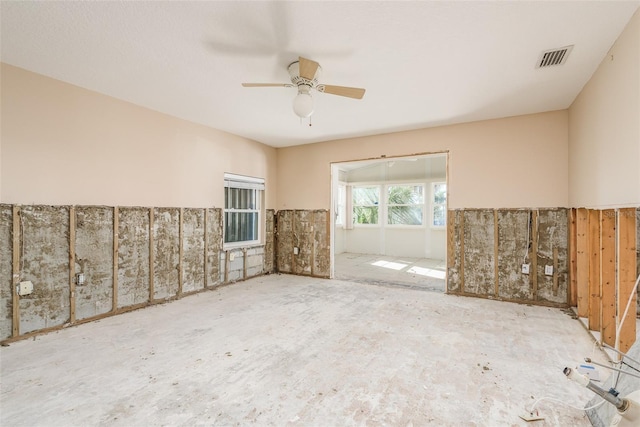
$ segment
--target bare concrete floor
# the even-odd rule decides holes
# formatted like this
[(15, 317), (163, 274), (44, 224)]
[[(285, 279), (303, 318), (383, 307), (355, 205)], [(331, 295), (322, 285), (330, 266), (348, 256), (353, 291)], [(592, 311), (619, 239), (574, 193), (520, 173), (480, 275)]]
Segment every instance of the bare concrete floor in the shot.
[(446, 261), (433, 259), (404, 257), (349, 253), (342, 253), (335, 256), (335, 279), (343, 280), (415, 288), (441, 292), (445, 292)]
[(604, 363), (604, 355), (594, 350), (592, 339), (579, 322), (561, 310), (454, 296), (420, 290), (272, 274), (160, 305), (0, 347), (1, 372), (0, 419), (1, 426), (188, 426), (211, 425), (311, 426), (590, 426), (582, 411), (545, 401), (538, 406), (546, 420), (526, 424), (517, 415), (539, 398), (547, 395), (582, 407), (593, 394), (563, 377), (562, 368), (575, 365), (587, 356)]

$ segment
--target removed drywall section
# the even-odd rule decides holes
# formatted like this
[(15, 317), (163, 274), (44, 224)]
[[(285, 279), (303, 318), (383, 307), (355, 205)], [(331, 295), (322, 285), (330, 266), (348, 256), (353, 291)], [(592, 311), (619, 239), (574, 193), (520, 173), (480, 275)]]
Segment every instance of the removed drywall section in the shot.
[(277, 271), (281, 273), (293, 273), (292, 263), (293, 261), (293, 254), (295, 245), (294, 241), (293, 222), (295, 211), (291, 210), (282, 210), (277, 212), (277, 217), (276, 222), (277, 226), (276, 237), (276, 261)]
[(562, 304), (567, 303), (568, 287), (568, 224), (569, 218), (567, 209), (540, 209), (537, 213), (538, 220), (536, 241), (537, 263), (537, 299)]
[(447, 246), (447, 291), (451, 293), (460, 293), (464, 292), (464, 267), (462, 254), (464, 253), (464, 240), (463, 236), (464, 218), (464, 212), (461, 210), (449, 210), (447, 214), (448, 243)]
[(330, 244), (328, 236), (330, 231), (328, 210), (283, 210), (277, 212), (276, 264), (278, 272), (302, 275), (309, 275), (319, 277), (330, 277)]
[(12, 226), (13, 222), (12, 209), (12, 205), (0, 204), (0, 301), (0, 340), (8, 338), (12, 335), (12, 327), (13, 307), (12, 303), (14, 282), (12, 279)]
[(205, 287), (212, 287), (221, 283), (220, 275), (221, 271), (220, 264), (222, 248), (222, 209), (211, 208), (206, 210), (206, 261), (205, 268), (206, 272), (204, 277), (205, 283)]
[(120, 308), (142, 304), (149, 301), (149, 209), (140, 207), (123, 207), (119, 209), (118, 248), (118, 300), (117, 307)]
[(501, 210), (497, 212), (498, 224), (498, 279), (500, 295), (509, 295), (518, 300), (533, 299), (529, 276), (521, 273), (522, 264), (530, 262), (529, 234), (532, 212), (523, 210)]
[(75, 256), (75, 274), (83, 274), (83, 281), (76, 280), (75, 290), (76, 294), (76, 319), (80, 320), (100, 315), (112, 311), (113, 294), (113, 208), (107, 207), (95, 207), (85, 206), (75, 208), (76, 221)]
[(270, 273), (274, 272), (275, 266), (275, 217), (275, 210), (268, 209), (266, 212), (265, 241), (264, 253), (264, 273)]
[(183, 279), (182, 292), (186, 293), (204, 289), (204, 276), (205, 248), (204, 209), (183, 209), (182, 231), (182, 240), (183, 250), (182, 259)]
[(494, 295), (495, 284), (494, 273), (495, 260), (494, 251), (494, 215), (493, 210), (484, 209), (480, 210), (464, 210), (464, 238), (465, 246), (464, 255), (465, 275), (465, 284), (464, 291), (467, 293), (485, 295)]
[(295, 211), (293, 224), (294, 246), (298, 248), (298, 254), (293, 251), (294, 255), (293, 262), (293, 273), (303, 275), (312, 275), (312, 264), (314, 257), (314, 241), (313, 237), (314, 225), (314, 211), (302, 210), (304, 211)]
[(179, 230), (180, 208), (155, 208), (153, 218), (153, 274), (154, 292), (153, 299), (156, 300), (168, 299), (177, 295), (179, 288)]
[[(568, 229), (568, 215), (566, 209), (472, 209), (468, 210), (449, 210), (448, 215), (449, 250), (448, 261), (447, 292), (451, 293), (547, 305), (566, 306), (568, 275), (567, 265)], [(523, 264), (528, 265), (529, 273), (523, 272)], [(545, 270), (546, 265), (552, 267), (553, 271)]]
[(33, 331), (58, 326), (68, 322), (70, 318), (69, 265), (69, 208), (65, 206), (22, 206), (20, 212), (20, 217), (22, 233), (21, 240), (21, 251), (20, 280), (33, 282), (33, 293), (20, 297), (19, 309), (20, 313), (19, 332), (23, 334)]
[(329, 211), (325, 210), (317, 210), (313, 212), (314, 222), (314, 240), (313, 242), (314, 248), (313, 252), (314, 256), (312, 260), (313, 264), (312, 272), (314, 276), (329, 277), (331, 269), (330, 242), (330, 222)]

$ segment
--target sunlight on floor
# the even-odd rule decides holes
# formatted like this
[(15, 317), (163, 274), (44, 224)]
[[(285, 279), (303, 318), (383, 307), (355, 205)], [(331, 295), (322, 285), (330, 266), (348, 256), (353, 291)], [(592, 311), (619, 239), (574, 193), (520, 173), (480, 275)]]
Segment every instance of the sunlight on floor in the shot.
[(416, 266), (413, 266), (406, 272), (420, 275), (434, 278), (439, 279), (445, 279), (446, 275), (444, 271), (435, 270)]
[(403, 264), (389, 261), (379, 260), (380, 261), (372, 262), (371, 265), (372, 265), (380, 267), (387, 268), (395, 270), (401, 270), (408, 266), (408, 264)]

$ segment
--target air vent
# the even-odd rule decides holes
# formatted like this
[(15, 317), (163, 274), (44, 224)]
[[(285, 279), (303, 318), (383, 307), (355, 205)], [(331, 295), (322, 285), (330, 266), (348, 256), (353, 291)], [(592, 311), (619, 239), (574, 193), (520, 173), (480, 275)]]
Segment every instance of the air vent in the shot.
[(552, 66), (557, 65), (561, 65), (565, 63), (569, 54), (574, 46), (572, 45), (557, 49), (546, 51), (541, 54), (540, 58), (537, 63), (536, 68), (543, 68)]

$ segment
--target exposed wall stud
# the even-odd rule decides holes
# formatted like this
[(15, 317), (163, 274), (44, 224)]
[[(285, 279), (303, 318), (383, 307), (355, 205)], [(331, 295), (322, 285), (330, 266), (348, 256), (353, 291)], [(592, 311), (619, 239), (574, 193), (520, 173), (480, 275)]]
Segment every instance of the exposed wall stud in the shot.
[(498, 216), (498, 210), (494, 208), (494, 281), (495, 279), (494, 288), (494, 295), (497, 296), (499, 295), (499, 265), (498, 261), (499, 257), (499, 239)]
[(180, 296), (183, 291), (183, 272), (184, 244), (183, 239), (184, 237), (183, 224), (184, 208), (181, 207), (179, 213), (179, 249), (178, 272), (178, 288), (177, 295)]
[(577, 226), (577, 212), (575, 208), (569, 210), (569, 221), (568, 225), (569, 235), (569, 240), (568, 244), (569, 248), (568, 257), (569, 255), (568, 263), (569, 277), (568, 300), (568, 304), (572, 307), (577, 306), (577, 279), (576, 275), (577, 271)]
[(531, 251), (530, 255), (531, 265), (531, 272), (530, 276), (532, 283), (532, 299), (537, 301), (538, 297), (538, 264), (537, 260), (538, 244), (538, 220), (539, 214), (537, 210), (533, 210), (531, 216), (532, 220), (531, 227)]
[(12, 336), (15, 337), (19, 336), (20, 330), (19, 326), (20, 322), (20, 315), (19, 298), (17, 288), (17, 286), (20, 281), (22, 272), (20, 267), (21, 261), (21, 222), (21, 211), (19, 205), (14, 205), (12, 209), (12, 219), (13, 223), (12, 234), (12, 315)]
[(209, 209), (205, 207), (204, 212), (204, 220), (203, 224), (204, 230), (204, 261), (203, 267), (204, 273), (204, 281), (203, 285), (204, 289), (208, 289), (208, 228), (208, 221)]
[(149, 210), (149, 301), (154, 301), (155, 297), (155, 292), (154, 277), (155, 271), (154, 266), (155, 262), (154, 239), (154, 209), (152, 206)]
[(636, 319), (637, 293), (634, 288), (636, 277), (636, 227), (635, 208), (627, 208), (618, 210), (618, 317), (618, 324), (623, 320), (621, 319), (631, 295), (631, 301), (630, 308), (621, 328), (616, 347), (621, 351), (626, 353), (634, 343), (636, 338)]
[(464, 211), (460, 211), (460, 227), (459, 231), (460, 239), (460, 292), (464, 294), (465, 288), (465, 281), (464, 279), (465, 265), (464, 261), (465, 257), (465, 252), (464, 241), (465, 243), (464, 234), (464, 227), (465, 223), (464, 218)]
[(119, 225), (119, 209), (117, 206), (113, 208), (113, 276), (113, 290), (112, 294), (113, 298), (112, 305), (112, 310), (115, 314), (118, 308), (118, 247), (119, 231), (118, 233)]
[(589, 317), (589, 254), (588, 250), (589, 244), (588, 235), (589, 231), (588, 210), (584, 208), (577, 209), (576, 240), (576, 264), (577, 302), (578, 316), (584, 318)]
[(616, 213), (614, 209), (606, 210), (600, 212), (601, 226), (601, 243), (600, 266), (602, 291), (601, 310), (601, 341), (611, 346), (615, 346), (616, 320), (616, 264), (615, 260), (616, 242)]
[(69, 287), (70, 309), (70, 316), (69, 321), (72, 325), (76, 320), (76, 285), (75, 262), (75, 252), (76, 230), (76, 215), (75, 206), (70, 206), (69, 211)]
[(601, 298), (602, 292), (601, 288), (600, 275), (600, 211), (591, 209), (589, 211), (588, 251), (589, 261), (589, 276), (588, 280), (589, 292), (589, 308), (588, 325), (590, 330), (595, 331), (600, 331), (601, 327)]

